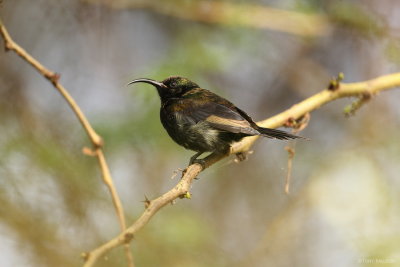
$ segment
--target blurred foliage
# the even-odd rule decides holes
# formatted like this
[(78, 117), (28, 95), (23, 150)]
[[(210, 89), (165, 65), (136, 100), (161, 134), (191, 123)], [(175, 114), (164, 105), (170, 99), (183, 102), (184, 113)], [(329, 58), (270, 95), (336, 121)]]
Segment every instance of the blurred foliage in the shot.
[[(145, 77), (161, 80), (171, 75), (187, 76), (203, 86), (228, 98), (257, 119), (265, 118), (321, 90), (338, 72), (344, 72), (348, 81), (360, 81), (398, 70), (400, 54), (396, 15), (397, 1), (327, 1), (305, 0), (275, 1), (231, 1), (213, 5), (208, 1), (146, 1), (106, 1), (88, 0), (36, 1), (3, 1), (0, 7), (0, 15), (15, 40), (46, 66), (61, 73), (61, 81), (70, 91), (105, 141), (105, 153), (126, 211), (129, 225), (142, 213), (144, 196), (153, 198), (170, 189), (179, 178), (170, 179), (175, 169), (184, 167), (192, 154), (172, 142), (159, 122), (159, 101), (155, 89), (146, 85), (126, 87), (128, 80)], [(287, 161), (286, 143), (272, 140), (261, 140), (248, 160), (237, 165), (228, 159), (205, 171), (193, 185), (191, 200), (181, 200), (159, 212), (134, 238), (133, 251), (137, 266), (377, 266), (370, 261), (376, 259), (400, 262), (398, 246), (400, 238), (399, 176), (400, 146), (398, 135), (400, 127), (399, 91), (394, 90), (375, 97), (348, 119), (343, 118), (341, 110), (352, 100), (334, 102), (311, 114), (310, 126), (301, 134), (313, 141), (297, 143), (293, 169), (292, 195), (288, 197), (283, 192)], [(46, 81), (16, 55), (0, 51), (0, 233), (0, 266), (80, 266), (79, 255), (114, 237), (119, 229), (109, 194), (102, 183), (96, 159), (81, 154), (82, 147), (90, 143), (66, 104)], [(308, 26), (318, 21), (324, 24), (324, 31), (311, 37), (290, 31), (291, 16), (297, 16)], [(106, 256), (97, 266), (126, 266), (123, 251), (120, 247)], [(244, 19), (234, 22), (224, 12), (221, 6), (244, 11)], [(283, 17), (263, 17), (259, 24), (254, 24), (257, 6), (263, 12), (277, 12)], [(275, 29), (272, 22), (281, 21), (282, 30)], [(179, 14), (183, 10), (190, 11), (196, 18)], [(217, 17), (216, 22), (206, 20)]]
[(330, 15), (333, 21), (341, 26), (345, 28), (354, 30), (355, 33), (362, 34), (368, 37), (380, 37), (385, 34), (385, 30), (383, 27), (382, 22), (376, 18), (374, 18), (374, 14), (366, 10), (363, 7), (356, 4), (340, 1), (333, 4), (329, 9)]
[(400, 65), (400, 41), (397, 37), (397, 39), (393, 39), (389, 40), (387, 45), (386, 48), (386, 55), (389, 60), (398, 65)]

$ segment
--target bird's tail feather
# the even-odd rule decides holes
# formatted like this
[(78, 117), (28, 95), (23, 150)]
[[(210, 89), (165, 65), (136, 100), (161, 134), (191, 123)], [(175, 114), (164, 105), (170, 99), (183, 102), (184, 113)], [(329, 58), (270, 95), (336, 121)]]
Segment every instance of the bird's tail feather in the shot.
[(274, 129), (258, 127), (257, 129), (260, 133), (261, 135), (266, 137), (279, 139), (281, 140), (296, 139), (300, 139), (298, 138), (304, 139), (303, 137), (291, 134), (284, 131)]

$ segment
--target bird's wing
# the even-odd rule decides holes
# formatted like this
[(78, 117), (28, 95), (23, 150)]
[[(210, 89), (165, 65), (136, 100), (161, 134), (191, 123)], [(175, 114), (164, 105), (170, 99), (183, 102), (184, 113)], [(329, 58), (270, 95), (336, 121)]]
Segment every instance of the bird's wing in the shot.
[(196, 123), (202, 121), (206, 121), (210, 125), (215, 128), (221, 130), (234, 133), (242, 133), (250, 135), (256, 135), (260, 134), (257, 130), (252, 127), (251, 123), (238, 112), (224, 105), (214, 102), (192, 102), (192, 105), (187, 115), (189, 115)]

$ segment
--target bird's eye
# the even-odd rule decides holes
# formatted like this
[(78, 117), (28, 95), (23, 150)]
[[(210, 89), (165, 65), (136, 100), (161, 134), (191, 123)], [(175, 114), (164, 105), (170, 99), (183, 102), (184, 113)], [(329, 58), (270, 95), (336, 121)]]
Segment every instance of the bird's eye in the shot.
[(177, 83), (176, 82), (172, 82), (170, 85), (170, 87), (171, 87), (175, 88), (177, 85)]

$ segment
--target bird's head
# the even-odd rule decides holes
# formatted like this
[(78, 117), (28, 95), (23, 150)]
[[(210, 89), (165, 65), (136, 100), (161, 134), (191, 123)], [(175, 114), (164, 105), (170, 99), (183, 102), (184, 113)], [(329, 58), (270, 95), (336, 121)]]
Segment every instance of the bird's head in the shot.
[(161, 99), (162, 100), (166, 100), (170, 98), (175, 98), (181, 96), (192, 89), (200, 87), (195, 83), (186, 78), (181, 77), (177, 76), (172, 76), (160, 82), (150, 79), (144, 78), (138, 79), (131, 81), (128, 85), (135, 83), (147, 83), (155, 86)]

